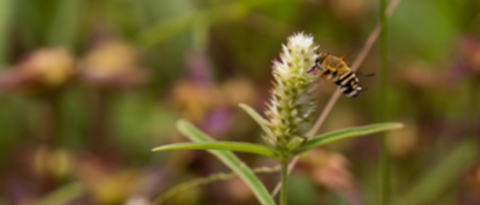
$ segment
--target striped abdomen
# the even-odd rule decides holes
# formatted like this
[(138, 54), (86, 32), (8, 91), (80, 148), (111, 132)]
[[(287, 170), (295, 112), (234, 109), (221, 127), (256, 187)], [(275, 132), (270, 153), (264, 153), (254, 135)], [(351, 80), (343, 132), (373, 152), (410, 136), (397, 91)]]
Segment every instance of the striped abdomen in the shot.
[(339, 86), (342, 92), (348, 97), (354, 97), (358, 96), (359, 92), (362, 91), (362, 87), (358, 84), (359, 80), (353, 71), (349, 70), (346, 72), (334, 79), (334, 83)]

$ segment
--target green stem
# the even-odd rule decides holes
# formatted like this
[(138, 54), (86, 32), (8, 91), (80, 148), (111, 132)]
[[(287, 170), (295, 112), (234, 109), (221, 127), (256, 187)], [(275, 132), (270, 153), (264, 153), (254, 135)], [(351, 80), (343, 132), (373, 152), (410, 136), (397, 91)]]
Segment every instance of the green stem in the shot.
[(387, 144), (387, 138), (385, 132), (382, 137), (382, 141), (381, 160), (381, 204), (383, 205), (387, 205), (389, 204), (390, 194), (390, 158), (388, 149)]
[[(380, 0), (380, 17), (382, 25), (382, 29), (380, 37), (381, 73), (380, 72), (381, 80), (380, 90), (381, 114), (381, 121), (388, 121), (388, 115), (387, 111), (388, 107), (387, 91), (388, 75), (388, 26), (386, 10), (387, 0)], [(390, 200), (390, 160), (389, 151), (387, 145), (387, 138), (386, 133), (383, 132), (381, 142), (381, 205), (387, 205)]]
[(281, 161), (281, 182), (282, 186), (280, 198), (280, 205), (287, 205), (288, 186), (288, 168), (290, 160), (287, 158), (283, 158)]

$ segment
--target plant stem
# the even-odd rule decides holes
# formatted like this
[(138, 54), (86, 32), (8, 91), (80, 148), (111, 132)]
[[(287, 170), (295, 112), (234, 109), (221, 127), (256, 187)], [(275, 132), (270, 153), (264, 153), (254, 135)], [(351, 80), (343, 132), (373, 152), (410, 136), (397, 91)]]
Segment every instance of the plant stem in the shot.
[[(388, 26), (387, 15), (386, 10), (387, 0), (380, 0), (380, 16), (382, 27), (383, 28), (380, 35), (380, 56), (381, 60), (380, 79), (381, 84), (380, 87), (380, 92), (381, 112), (381, 121), (388, 121), (388, 115), (387, 111), (388, 107), (387, 91), (388, 77)], [(383, 133), (381, 140), (381, 181), (381, 205), (387, 205), (390, 200), (390, 159), (389, 152), (387, 144), (387, 138), (386, 133)]]
[(288, 172), (289, 162), (290, 162), (289, 158), (283, 158), (281, 162), (281, 182), (282, 186), (280, 198), (280, 205), (287, 205), (288, 186)]
[(381, 142), (382, 146), (381, 151), (381, 199), (381, 205), (385, 205), (389, 204), (390, 194), (390, 157), (388, 148), (387, 143), (387, 137), (385, 133), (383, 133)]

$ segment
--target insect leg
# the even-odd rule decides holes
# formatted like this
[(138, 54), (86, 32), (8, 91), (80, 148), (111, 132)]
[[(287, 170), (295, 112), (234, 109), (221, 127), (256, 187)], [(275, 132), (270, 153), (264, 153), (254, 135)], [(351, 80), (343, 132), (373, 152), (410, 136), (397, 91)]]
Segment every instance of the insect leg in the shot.
[(371, 77), (375, 75), (374, 73), (364, 74), (366, 73), (355, 72), (355, 74), (366, 77)]

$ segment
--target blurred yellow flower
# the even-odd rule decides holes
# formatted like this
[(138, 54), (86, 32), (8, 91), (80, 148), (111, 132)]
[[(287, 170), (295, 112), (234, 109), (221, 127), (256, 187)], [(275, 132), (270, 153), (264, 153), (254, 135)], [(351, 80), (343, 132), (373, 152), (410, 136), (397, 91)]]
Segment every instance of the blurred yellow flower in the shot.
[(95, 48), (89, 53), (87, 55), (82, 62), (82, 68), (90, 75), (98, 77), (103, 77), (125, 72), (130, 70), (136, 68), (138, 61), (137, 53), (134, 48), (124, 43), (119, 42), (115, 41), (109, 41), (101, 44)]
[(355, 183), (349, 170), (348, 169), (348, 161), (345, 157), (338, 153), (330, 152), (320, 149), (315, 149), (302, 156), (302, 163), (306, 163), (310, 173), (316, 182), (330, 189), (343, 194), (348, 195), (356, 192)]
[(16, 65), (14, 65), (12, 69), (5, 71), (0, 74), (0, 87), (7, 89), (35, 89), (39, 86), (47, 88), (55, 88), (64, 84), (75, 74), (74, 63), (74, 59), (64, 48), (54, 48), (50, 49), (43, 49), (35, 51), (27, 58)]
[(104, 86), (115, 86), (134, 85), (146, 82), (147, 78), (145, 69), (140, 69), (139, 64), (139, 58), (137, 50), (133, 46), (117, 41), (108, 41), (100, 44), (87, 54), (81, 63), (81, 75), (83, 80), (89, 84)]

